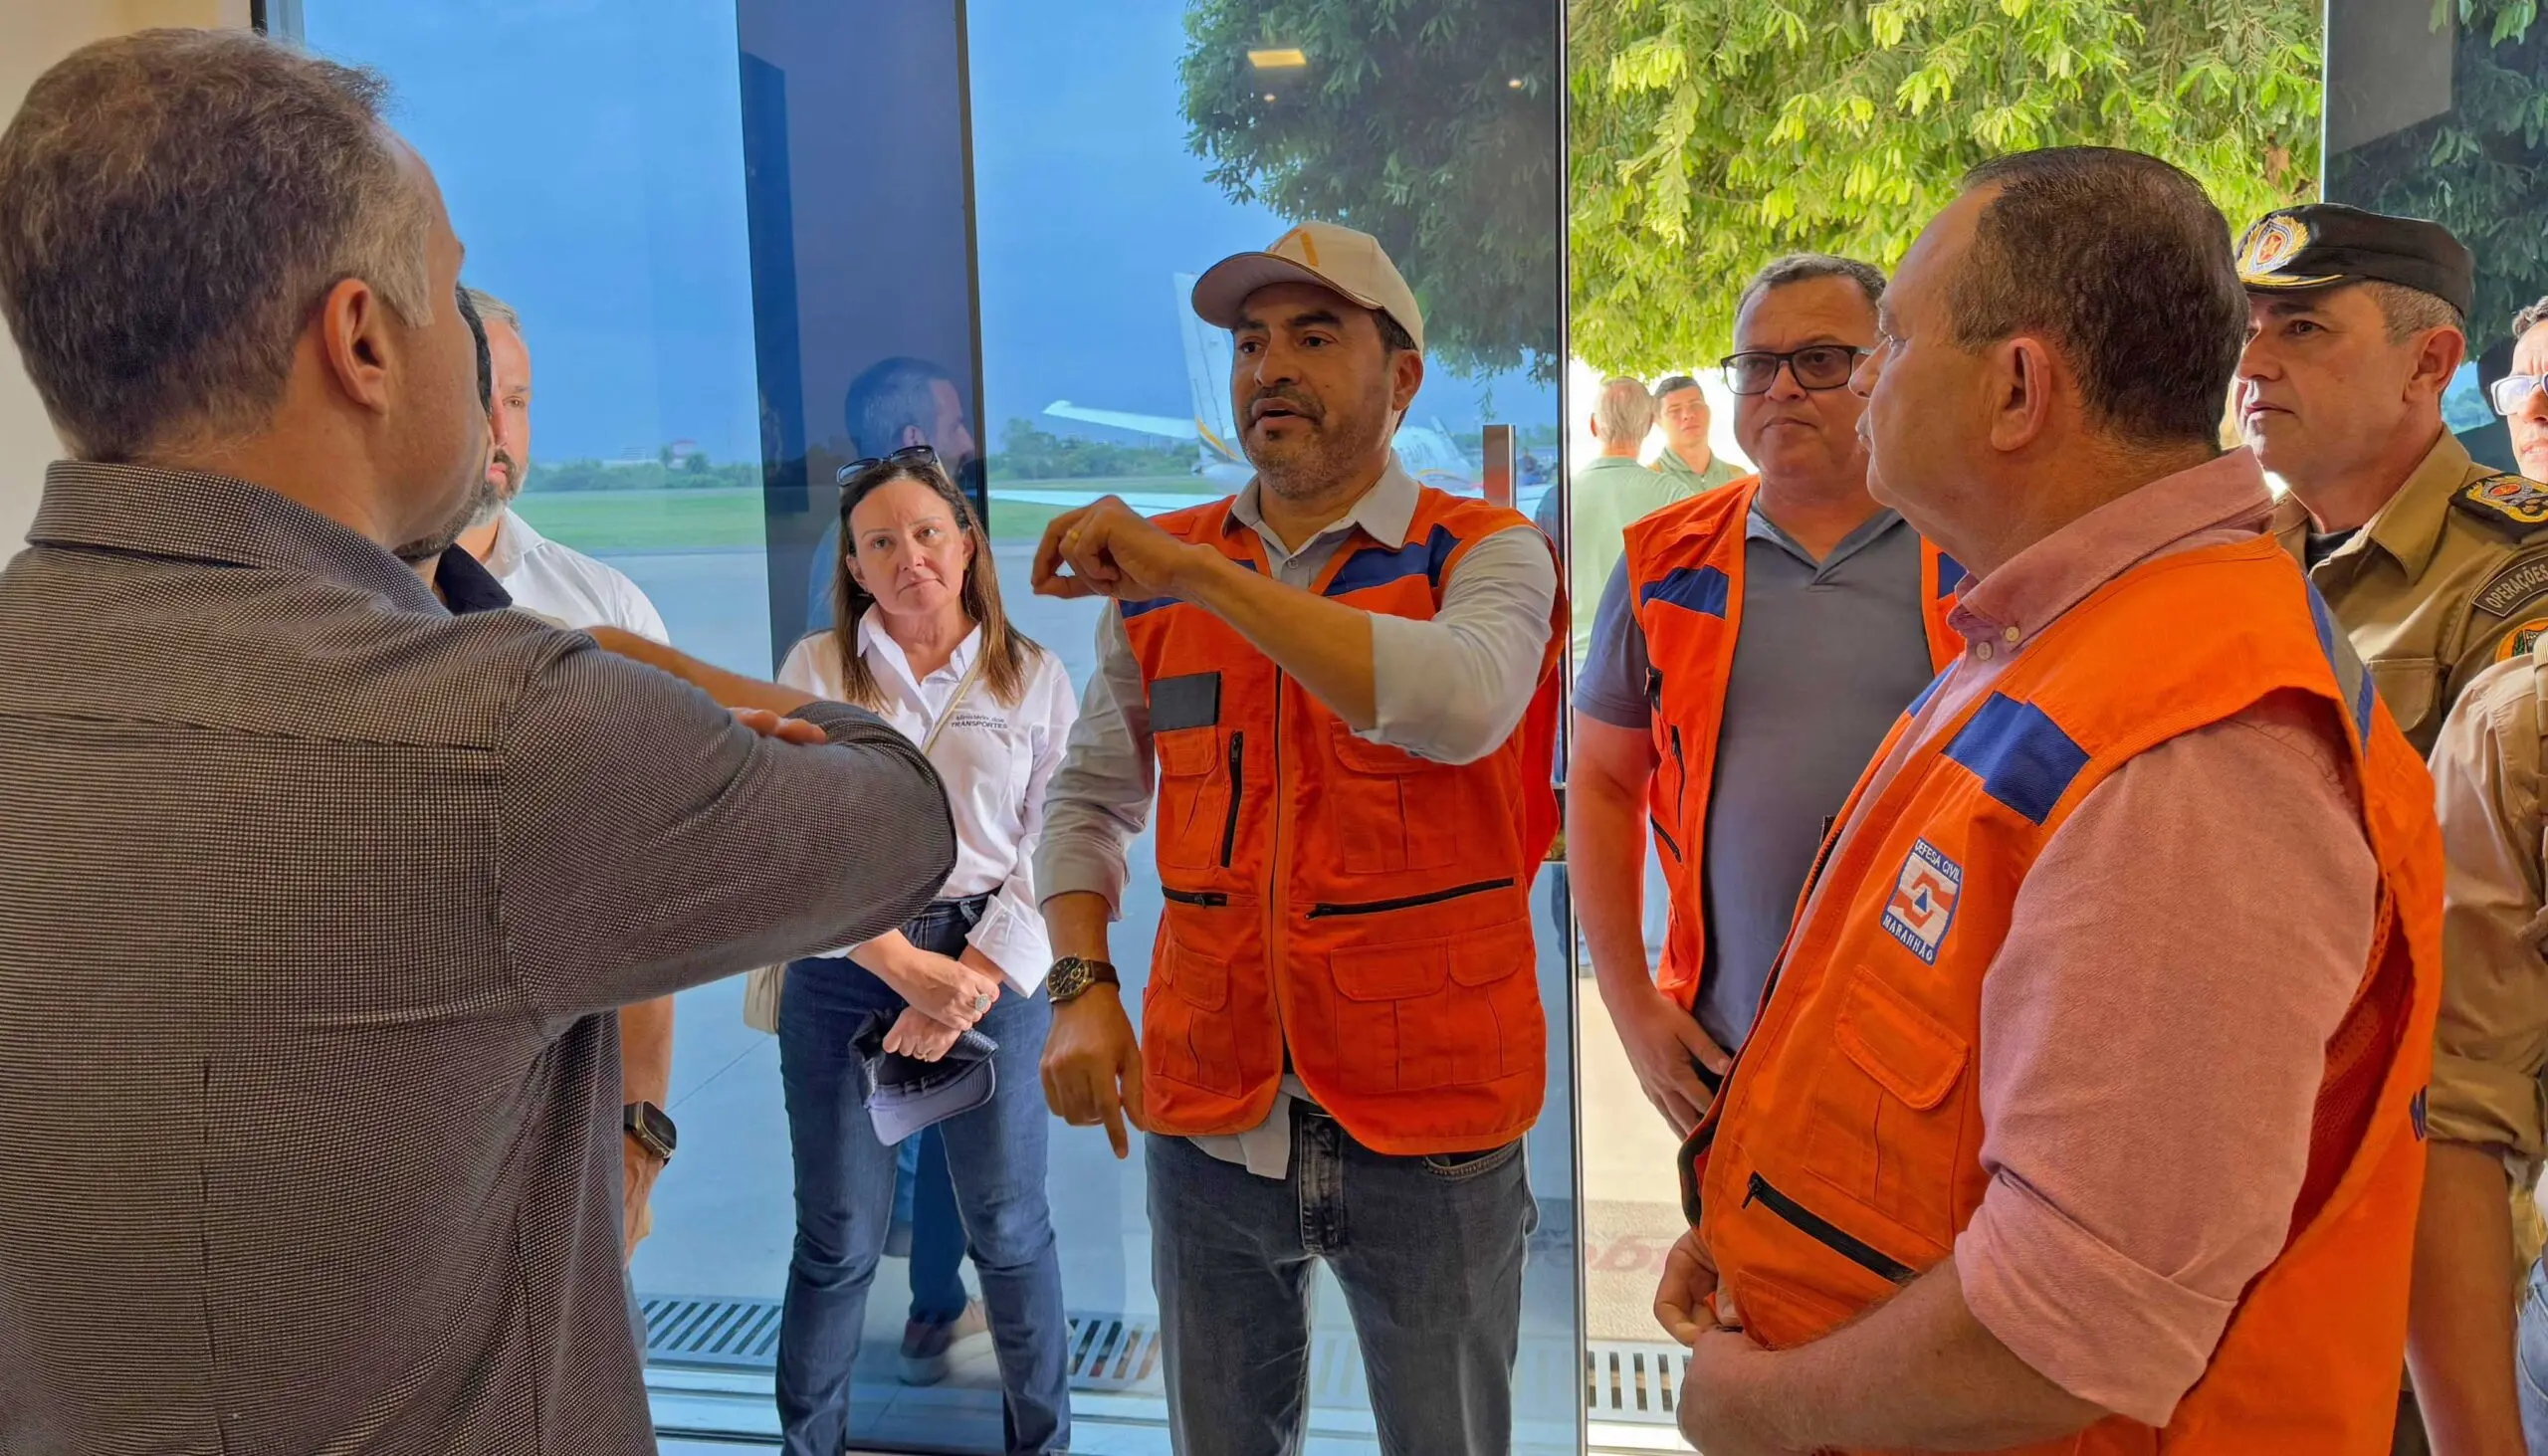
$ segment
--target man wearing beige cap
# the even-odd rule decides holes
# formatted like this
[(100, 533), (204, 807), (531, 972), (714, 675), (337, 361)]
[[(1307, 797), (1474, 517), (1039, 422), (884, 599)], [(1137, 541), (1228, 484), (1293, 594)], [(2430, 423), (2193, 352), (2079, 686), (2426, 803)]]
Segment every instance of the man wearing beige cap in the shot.
[[(1381, 1449), (1434, 1456), (1508, 1451), (1524, 1251), (1536, 1219), (1521, 1144), (1544, 1098), (1546, 1046), (1527, 896), (1557, 824), (1550, 778), (1563, 614), (1551, 546), (1519, 514), (1417, 485), (1392, 455), (1390, 437), (1423, 378), (1420, 311), (1376, 239), (1315, 222), (1210, 269), (1192, 293), (1197, 315), (1233, 333), (1232, 410), (1257, 477), (1235, 497), (1148, 521), (1111, 498), (1054, 520), (1035, 561), (1039, 593), (1112, 598), (1100, 627), (1100, 664), (1049, 798), (1037, 869), (1058, 961), (1048, 983), (1057, 1009), (1043, 1064), (1049, 1102), (1072, 1125), (1105, 1125), (1120, 1157), (1128, 1124), (1144, 1132), (1172, 1439), (1181, 1456), (1268, 1456), (1298, 1450), (1307, 1403), (1309, 1279), (1322, 1259), (1344, 1287), (1364, 1352)], [(1166, 904), (1137, 1040), (1108, 962), (1108, 924), (1119, 914), (1129, 840), (1153, 821)]]

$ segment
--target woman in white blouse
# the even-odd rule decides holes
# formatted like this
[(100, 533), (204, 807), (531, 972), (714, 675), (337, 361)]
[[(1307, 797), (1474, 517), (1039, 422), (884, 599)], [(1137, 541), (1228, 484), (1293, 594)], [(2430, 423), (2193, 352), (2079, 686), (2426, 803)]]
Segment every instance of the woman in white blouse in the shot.
[(843, 1449), (851, 1382), (868, 1294), (893, 1215), (897, 1148), (880, 1143), (855, 1042), (881, 1029), (886, 1052), (937, 1062), (968, 1028), (996, 1042), (992, 1099), (937, 1125), (1001, 1370), (1010, 1453), (1067, 1450), (1066, 1320), (1045, 1191), (1047, 1118), (1038, 1069), (1051, 1012), (1039, 989), (1051, 957), (1030, 873), (1045, 790), (1076, 715), (1075, 695), (1058, 659), (1008, 626), (984, 528), (925, 447), (843, 471), (844, 551), (835, 579), (835, 629), (800, 641), (778, 675), (786, 685), (872, 710), (927, 749), (948, 791), (960, 844), (956, 864), (937, 903), (905, 927), (833, 957), (799, 960), (786, 967), (777, 1027), (795, 1175), (797, 1226), (777, 1352), (777, 1397), (790, 1456), (835, 1456)]

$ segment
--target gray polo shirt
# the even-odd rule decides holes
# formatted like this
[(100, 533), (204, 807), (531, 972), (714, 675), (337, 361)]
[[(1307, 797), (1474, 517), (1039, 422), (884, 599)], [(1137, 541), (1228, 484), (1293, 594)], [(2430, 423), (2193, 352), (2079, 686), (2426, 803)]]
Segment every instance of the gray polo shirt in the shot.
[[(1836, 814), (1899, 714), (1934, 677), (1921, 616), (1920, 539), (1896, 513), (1884, 511), (1850, 533), (1819, 564), (1755, 506), (1750, 515), (1745, 549), (1742, 615), (1719, 737), (1702, 864), (1707, 953), (1697, 1017), (1709, 1037), (1731, 1050), (1748, 1034), (1769, 967), (1784, 939), (1827, 817)], [(1643, 731), (1650, 722), (1648, 645), (1632, 611), (1622, 562), (1604, 588), (1575, 699), (1577, 710), (1607, 725)]]

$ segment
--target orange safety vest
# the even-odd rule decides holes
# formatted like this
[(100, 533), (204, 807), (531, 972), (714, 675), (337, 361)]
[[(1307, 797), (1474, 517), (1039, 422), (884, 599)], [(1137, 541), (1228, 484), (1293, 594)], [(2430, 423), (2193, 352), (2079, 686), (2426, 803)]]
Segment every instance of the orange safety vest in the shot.
[[(1504, 744), (1471, 764), (1438, 763), (1363, 737), (1216, 615), (1170, 598), (1123, 603), (1120, 612), (1150, 698), (1159, 784), (1155, 842), (1166, 902), (1143, 1005), (1146, 1108), (1152, 1130), (1181, 1136), (1241, 1133), (1267, 1117), (1288, 1059), (1312, 1097), (1365, 1145), (1392, 1155), (1483, 1150), (1507, 1144), (1534, 1124), (1544, 1101), (1546, 1045), (1528, 894), (1559, 822), (1551, 772), (1566, 629), (1561, 591), (1533, 705)], [(1378, 543), (1358, 530), (1321, 572), (1312, 590), (1365, 611), (1422, 620), (1436, 614), (1448, 576), (1478, 539), (1529, 522), (1519, 514), (1423, 487), (1404, 543)], [(1261, 540), (1221, 502), (1160, 518), (1164, 529), (1267, 573)]]
[[(1647, 687), (1658, 769), (1649, 782), (1649, 822), (1659, 854), (1670, 901), (1666, 939), (1657, 978), (1658, 988), (1686, 1010), (1696, 1006), (1705, 962), (1705, 904), (1701, 862), (1726, 693), (1741, 623), (1748, 519), (1760, 486), (1756, 475), (1662, 509), (1627, 527), (1624, 559), (1632, 609), (1646, 643), (1650, 672)], [(1960, 653), (1963, 642), (1948, 622), (1965, 569), (1924, 539), (1921, 546), (1923, 624), (1934, 668), (1942, 670)]]
[[(1978, 704), (1928, 730), (1859, 821), (1827, 843), (1756, 1030), (1684, 1154), (1684, 1196), (1751, 1336), (1774, 1349), (1816, 1340), (1947, 1256), (1987, 1189), (1978, 1079), (1981, 992), (2031, 863), (2091, 789), (2144, 748), (2230, 718), (2277, 691), (2304, 691), (2334, 705), (2359, 768), (2365, 829), (2382, 876), (2371, 954), (2351, 1007), (2330, 1043), (2305, 1175), (2284, 1249), (2245, 1290), (2205, 1372), (2160, 1431), (2115, 1416), (2038, 1449), (2048, 1453), (2387, 1453), (2392, 1437), (2425, 1153), (2423, 1116), (2438, 997), (2442, 859), (2430, 781), (2320, 598), (2270, 536), (2166, 556), (2125, 573), (2047, 627)], [(1843, 825), (1869, 792), (1863, 777)]]

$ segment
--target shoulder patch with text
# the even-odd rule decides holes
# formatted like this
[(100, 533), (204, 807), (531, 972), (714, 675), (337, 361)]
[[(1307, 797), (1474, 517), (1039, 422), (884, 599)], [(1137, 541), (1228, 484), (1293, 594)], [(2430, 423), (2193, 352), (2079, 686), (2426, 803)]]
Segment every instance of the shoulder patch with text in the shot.
[(2462, 488), (2453, 498), (2452, 505), (2513, 539), (2526, 539), (2548, 524), (2548, 487), (2514, 474), (2498, 474), (2481, 479)]
[(1934, 966), (1941, 945), (1953, 923), (1963, 875), (1962, 867), (1922, 839), (1915, 842), (1900, 871), (1895, 890), (1880, 920), (1885, 931), (1925, 962)]
[(2548, 594), (2548, 554), (2518, 560), (2489, 579), (2472, 600), (2477, 609), (2498, 617), (2509, 617), (2515, 609), (2537, 597)]

